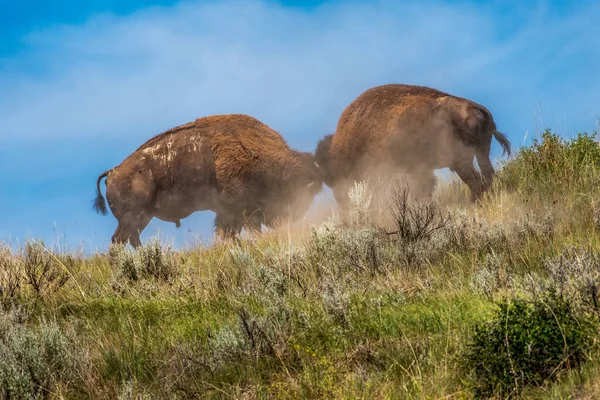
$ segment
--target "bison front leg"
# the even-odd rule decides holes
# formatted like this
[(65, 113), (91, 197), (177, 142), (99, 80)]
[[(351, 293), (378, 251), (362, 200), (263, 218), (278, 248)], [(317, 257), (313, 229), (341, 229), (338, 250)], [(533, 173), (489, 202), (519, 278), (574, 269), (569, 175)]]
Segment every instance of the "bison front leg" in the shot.
[(409, 179), (413, 194), (416, 198), (428, 200), (432, 198), (435, 191), (437, 180), (433, 170), (429, 169), (423, 169), (421, 170), (411, 171), (409, 175)]
[(222, 240), (234, 237), (240, 233), (242, 228), (241, 216), (235, 213), (225, 212), (218, 212), (215, 218), (215, 228), (219, 236)]
[(344, 212), (348, 209), (349, 205), (349, 191), (352, 186), (348, 181), (343, 181), (337, 183), (332, 190), (335, 199), (341, 211)]
[(255, 211), (255, 212), (246, 217), (245, 216), (244, 222), (245, 220), (244, 227), (246, 228), (247, 232), (256, 233), (261, 233), (262, 229), (261, 227), (262, 221), (260, 211)]
[(125, 244), (128, 242), (136, 249), (141, 246), (140, 233), (146, 228), (152, 217), (144, 213), (139, 213), (127, 212), (120, 219), (116, 230), (112, 238), (112, 243), (118, 243)]

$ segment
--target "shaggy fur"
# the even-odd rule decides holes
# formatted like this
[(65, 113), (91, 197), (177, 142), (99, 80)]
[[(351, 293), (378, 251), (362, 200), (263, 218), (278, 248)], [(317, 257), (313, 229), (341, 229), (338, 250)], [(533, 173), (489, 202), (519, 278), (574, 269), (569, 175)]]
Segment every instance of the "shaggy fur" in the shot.
[(180, 225), (180, 221), (196, 211), (211, 210), (216, 213), (215, 226), (222, 237), (238, 234), (244, 226), (259, 231), (262, 223), (272, 227), (278, 219), (288, 216), (295, 221), (306, 212), (314, 197), (323, 188), (320, 172), (312, 154), (291, 150), (279, 133), (252, 117), (238, 114), (205, 117), (162, 133), (148, 140), (118, 166), (101, 174), (97, 181), (97, 195), (93, 205), (97, 212), (107, 214), (106, 205), (100, 189), (100, 181), (106, 176), (106, 195), (110, 209), (119, 222), (112, 239), (113, 243), (124, 243), (129, 240), (134, 247), (140, 246), (139, 235), (153, 217)]
[[(445, 93), (428, 87), (397, 84), (390, 84), (372, 88), (362, 93), (343, 111), (334, 134), (325, 136), (318, 144), (315, 154), (316, 159), (323, 170), (325, 183), (333, 189), (336, 200), (345, 206), (348, 189), (353, 182), (367, 179), (371, 176), (388, 176), (400, 172), (413, 176), (421, 185), (421, 194), (431, 194), (435, 184), (434, 170), (447, 167), (456, 172), (470, 188), (472, 201), (478, 199), (491, 185), (494, 172), (489, 157), (492, 136), (496, 138), (503, 147), (504, 153), (510, 154), (510, 143), (505, 135), (497, 131), (492, 115), (486, 108), (472, 101)], [(482, 175), (472, 165), (474, 155), (481, 169)]]

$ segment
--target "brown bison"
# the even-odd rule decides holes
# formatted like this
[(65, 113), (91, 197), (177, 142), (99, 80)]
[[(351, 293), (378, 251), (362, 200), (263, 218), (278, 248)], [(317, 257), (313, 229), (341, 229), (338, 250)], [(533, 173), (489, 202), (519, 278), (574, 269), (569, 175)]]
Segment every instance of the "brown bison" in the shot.
[(235, 114), (204, 117), (159, 134), (146, 142), (116, 167), (101, 174), (97, 181), (97, 196), (94, 202), (95, 211), (105, 215), (107, 210), (100, 188), (100, 181), (106, 176), (106, 195), (110, 209), (119, 222), (112, 239), (112, 243), (125, 243), (129, 240), (133, 247), (141, 245), (139, 235), (153, 217), (180, 225), (180, 221), (196, 211), (211, 210), (216, 213), (215, 226), (221, 236), (233, 236), (246, 227), (260, 231), (262, 223), (270, 227), (280, 218), (288, 216), (295, 221), (306, 212), (314, 197), (322, 188), (321, 173), (312, 154), (291, 150), (280, 134), (256, 119), (246, 115)]
[[(445, 93), (428, 87), (398, 84), (388, 84), (366, 90), (343, 111), (334, 134), (325, 136), (318, 144), (315, 156), (324, 173), (324, 181), (333, 191), (337, 202), (345, 207), (349, 187), (353, 182), (372, 177), (390, 176), (397, 172), (405, 173), (421, 182), (420, 193), (431, 194), (435, 185), (434, 170), (449, 167), (470, 187), (472, 201), (477, 199), (490, 187), (494, 171), (489, 157), (492, 135), (496, 138), (510, 157), (510, 143), (506, 136), (497, 130), (491, 113), (484, 107), (472, 101)], [(477, 171), (472, 163), (475, 155), (482, 173)]]

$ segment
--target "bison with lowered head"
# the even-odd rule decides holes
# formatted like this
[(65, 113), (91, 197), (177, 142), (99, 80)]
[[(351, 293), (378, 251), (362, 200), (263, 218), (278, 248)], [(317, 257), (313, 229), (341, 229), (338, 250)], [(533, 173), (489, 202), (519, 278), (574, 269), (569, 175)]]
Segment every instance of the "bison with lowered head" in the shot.
[[(337, 202), (345, 207), (349, 187), (353, 182), (372, 177), (390, 176), (397, 172), (405, 173), (420, 182), (421, 194), (431, 194), (435, 185), (434, 170), (449, 167), (470, 187), (472, 201), (478, 199), (491, 185), (494, 172), (489, 156), (492, 137), (497, 138), (505, 153), (511, 154), (510, 143), (506, 136), (498, 131), (491, 113), (484, 107), (472, 101), (445, 93), (428, 87), (398, 84), (389, 84), (369, 89), (356, 98), (342, 113), (334, 134), (325, 136), (318, 144), (315, 156), (324, 173), (324, 181), (333, 191)], [(475, 156), (483, 174), (477, 171), (472, 163)]]
[(129, 242), (136, 248), (140, 245), (140, 234), (153, 217), (180, 225), (180, 221), (196, 211), (211, 210), (216, 213), (215, 226), (222, 237), (238, 234), (244, 226), (259, 231), (262, 223), (270, 227), (280, 218), (288, 216), (295, 221), (306, 212), (315, 196), (322, 187), (320, 172), (312, 154), (291, 150), (280, 134), (256, 119), (246, 115), (235, 114), (204, 117), (159, 134), (145, 143), (116, 167), (101, 174), (97, 181), (97, 196), (93, 204), (97, 212), (107, 214), (106, 205), (100, 189), (100, 181), (106, 176), (106, 196), (110, 209), (119, 222), (112, 239), (113, 244)]

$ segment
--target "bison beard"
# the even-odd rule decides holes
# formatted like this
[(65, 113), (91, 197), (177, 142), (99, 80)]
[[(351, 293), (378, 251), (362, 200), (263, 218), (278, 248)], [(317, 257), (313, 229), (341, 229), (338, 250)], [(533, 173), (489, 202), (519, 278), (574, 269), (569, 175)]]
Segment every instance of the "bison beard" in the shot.
[[(430, 196), (435, 188), (434, 169), (451, 168), (470, 188), (472, 201), (479, 199), (491, 185), (494, 172), (489, 156), (492, 137), (496, 138), (503, 147), (504, 153), (510, 154), (510, 143), (506, 136), (497, 131), (492, 115), (486, 108), (472, 101), (445, 93), (428, 87), (397, 84), (389, 84), (368, 89), (355, 99), (342, 113), (334, 134), (325, 136), (319, 143), (315, 152), (316, 159), (323, 170), (325, 183), (332, 189), (337, 202), (342, 206), (346, 207), (348, 190), (354, 181), (389, 178), (398, 173), (406, 174), (419, 184), (421, 195)], [(481, 169), (481, 175), (472, 164), (475, 156)]]
[(204, 117), (162, 133), (147, 141), (118, 166), (100, 175), (97, 181), (97, 195), (93, 206), (98, 213), (107, 214), (106, 205), (100, 189), (100, 181), (106, 177), (106, 196), (110, 208), (119, 223), (112, 238), (112, 243), (130, 243), (137, 248), (140, 244), (140, 234), (153, 217), (180, 225), (180, 221), (196, 211), (209, 210), (216, 212), (215, 226), (221, 237), (232, 237), (244, 227), (260, 231), (262, 223), (272, 227), (279, 219), (288, 217), (295, 221), (306, 212), (314, 197), (322, 188), (320, 172), (312, 154), (291, 150), (281, 135), (256, 119), (246, 115), (233, 114)]

